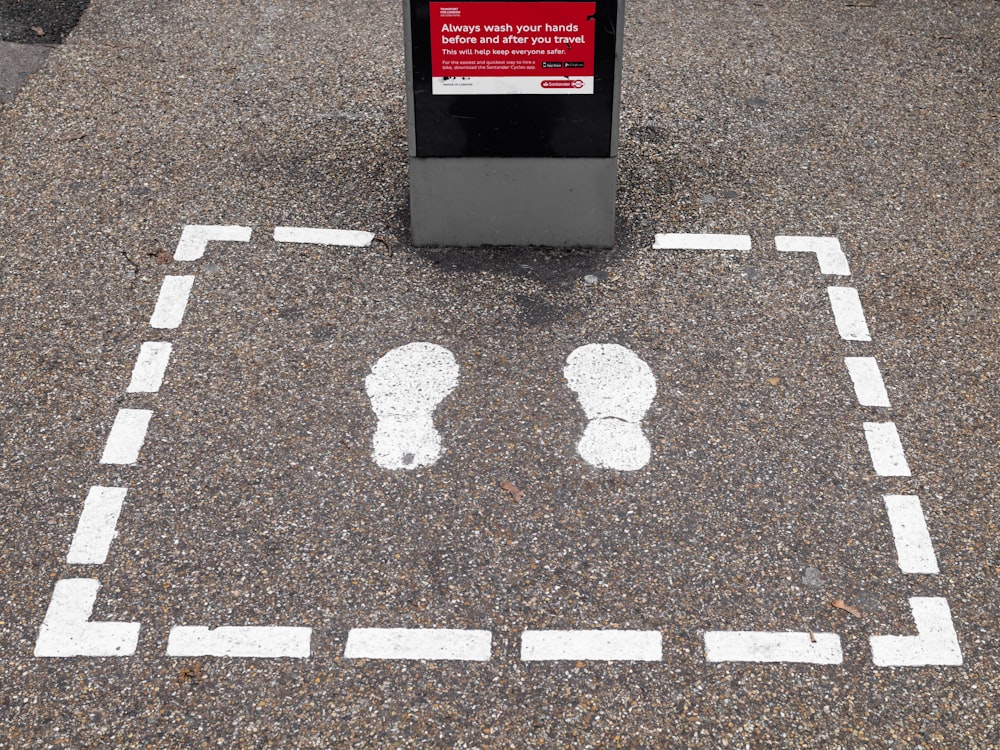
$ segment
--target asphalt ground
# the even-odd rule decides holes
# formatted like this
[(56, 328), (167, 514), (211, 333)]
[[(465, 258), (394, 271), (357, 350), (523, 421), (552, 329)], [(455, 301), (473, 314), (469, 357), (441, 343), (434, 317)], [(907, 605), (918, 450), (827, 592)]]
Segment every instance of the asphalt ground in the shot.
[[(1000, 3), (629, 2), (625, 34), (617, 248), (607, 251), (512, 248), (416, 249), (409, 246), (401, 11), (396, 2), (93, 2), (75, 31), (0, 114), (2, 537), (0, 744), (5, 747), (1000, 747), (998, 643), (998, 205)], [(657, 393), (641, 424), (652, 454), (640, 471), (592, 467), (575, 450), (587, 420), (562, 371), (571, 352), (590, 343), (626, 346), (650, 366)], [(443, 452), (433, 467), (383, 470), (372, 458), (376, 422), (364, 380), (388, 350), (427, 341), (454, 353), (459, 384), (433, 413)], [(33, 655), (58, 581), (99, 580), (90, 622), (141, 623), (134, 654), (102, 657)], [(353, 628), (443, 628), (490, 632), (489, 661), (348, 658), (345, 641)], [(172, 629), (190, 625), (311, 627), (309, 654), (300, 658), (166, 655)], [(837, 634), (844, 658), (835, 664), (709, 662), (705, 634), (724, 630)], [(634, 630), (663, 637), (659, 660), (522, 660), (526, 630)], [(918, 635), (911, 598), (947, 600), (961, 665), (877, 666), (870, 637)], [(85, 499), (93, 486), (129, 488), (106, 561), (88, 566), (66, 562)], [(919, 496), (941, 573), (901, 573), (883, 499), (885, 494)], [(154, 413), (136, 463), (100, 463), (120, 408)], [(862, 424), (895, 423), (912, 476), (875, 473)], [(251, 226), (250, 242), (211, 242), (201, 260), (171, 259), (185, 225)], [(370, 231), (380, 240), (354, 249), (275, 241), (276, 225)], [(822, 274), (815, 254), (777, 252), (775, 236), (838, 237), (851, 276)], [(127, 393), (133, 366), (145, 341), (170, 341), (172, 357), (158, 393)], [(654, 235), (669, 232), (749, 234), (750, 251), (653, 250)], [(827, 286), (857, 289), (872, 341), (844, 341), (834, 324)], [(165, 277), (195, 277), (182, 325), (166, 331), (149, 325)], [(876, 358), (892, 407), (859, 406), (843, 357)]]

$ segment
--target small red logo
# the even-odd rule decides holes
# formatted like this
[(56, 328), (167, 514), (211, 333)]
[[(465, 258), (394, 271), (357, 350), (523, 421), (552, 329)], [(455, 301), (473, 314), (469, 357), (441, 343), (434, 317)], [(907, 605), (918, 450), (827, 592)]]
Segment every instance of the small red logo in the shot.
[(541, 86), (544, 88), (581, 88), (585, 85), (583, 80), (575, 79), (571, 80), (567, 79), (549, 79), (541, 81)]

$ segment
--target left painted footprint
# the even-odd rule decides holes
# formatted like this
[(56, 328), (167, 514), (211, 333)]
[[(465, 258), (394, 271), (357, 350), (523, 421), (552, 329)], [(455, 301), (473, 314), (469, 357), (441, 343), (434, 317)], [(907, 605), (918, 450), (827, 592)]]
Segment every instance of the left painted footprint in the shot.
[(415, 342), (391, 350), (378, 360), (365, 380), (365, 387), (378, 421), (373, 441), (373, 459), (382, 468), (409, 470), (434, 464), (441, 454), (441, 437), (433, 423), (433, 414), (438, 405), (454, 390), (458, 383), (459, 367), (453, 354), (442, 346), (424, 342)]

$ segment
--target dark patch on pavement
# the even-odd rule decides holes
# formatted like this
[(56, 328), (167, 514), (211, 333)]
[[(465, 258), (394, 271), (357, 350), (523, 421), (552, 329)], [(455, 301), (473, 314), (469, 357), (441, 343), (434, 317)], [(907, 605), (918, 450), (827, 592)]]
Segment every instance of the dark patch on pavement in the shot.
[(12, 101), (27, 82), (29, 77), (40, 69), (51, 50), (52, 45), (62, 43), (78, 22), (83, 12), (89, 4), (89, 0), (0, 0), (0, 105)]
[(478, 248), (412, 248), (414, 255), (425, 259), (443, 271), (465, 274), (487, 273), (504, 275), (511, 278), (534, 279), (555, 287), (571, 285), (588, 274), (594, 273), (594, 267), (602, 267), (614, 261), (616, 256), (614, 251), (575, 248), (567, 249), (552, 247), (527, 248), (510, 246), (490, 246)]
[(0, 40), (25, 44), (55, 44), (62, 43), (78, 22), (83, 12), (89, 4), (89, 0), (0, 0)]

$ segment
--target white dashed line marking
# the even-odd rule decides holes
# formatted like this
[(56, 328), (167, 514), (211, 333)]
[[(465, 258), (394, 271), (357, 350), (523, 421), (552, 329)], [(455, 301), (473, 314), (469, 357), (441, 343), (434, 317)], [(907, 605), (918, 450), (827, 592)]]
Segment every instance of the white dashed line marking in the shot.
[(488, 661), (491, 657), (492, 632), (483, 630), (384, 628), (354, 628), (349, 632), (344, 654), (347, 659), (375, 659)]
[(145, 440), (146, 434), (153, 412), (149, 410), (131, 409), (120, 409), (117, 414), (100, 461), (103, 464), (119, 464), (124, 465), (133, 464), (137, 461)]
[(837, 328), (842, 339), (852, 341), (871, 341), (869, 332), (857, 290), (850, 287), (828, 287), (828, 293)]
[(315, 228), (293, 227), (283, 227), (274, 228), (274, 239), (279, 242), (326, 245), (349, 247), (365, 247), (370, 245), (375, 236), (372, 232)]
[(884, 407), (891, 407), (877, 361), (871, 357), (845, 357), (845, 363), (851, 377), (859, 404), (863, 406)]
[(653, 249), (680, 250), (691, 250), (748, 251), (752, 248), (750, 235), (718, 234), (664, 233), (655, 235)]
[[(135, 652), (141, 623), (88, 622), (101, 584), (97, 579), (64, 579), (56, 583), (36, 642), (35, 655), (48, 657), (97, 656), (125, 656)], [(105, 563), (128, 488), (96, 487), (91, 488), (82, 510), (67, 557), (68, 564), (96, 565)], [(136, 409), (119, 409), (107, 439), (100, 464), (128, 465), (137, 462), (153, 411)], [(166, 276), (163, 281), (150, 322), (153, 328), (177, 328), (181, 323), (194, 280), (194, 276)], [(140, 349), (127, 393), (154, 393), (159, 390), (170, 356), (171, 344), (164, 342), (145, 342)], [(174, 256), (178, 260), (193, 260), (202, 256), (206, 241), (216, 239), (249, 241), (250, 228), (189, 226), (184, 228)]]
[(959, 666), (964, 662), (947, 599), (938, 597), (911, 597), (909, 601), (918, 636), (870, 636), (870, 643), (874, 665), (879, 666)]
[(900, 570), (908, 574), (939, 574), (939, 568), (923, 512), (918, 497), (910, 495), (885, 495), (884, 500), (895, 543)]
[(165, 342), (143, 342), (133, 370), (130, 383), (127, 389), (127, 393), (157, 393), (162, 383), (172, 350), (172, 344)]
[(175, 329), (181, 325), (195, 277), (190, 275), (184, 276), (166, 276), (163, 281), (157, 302), (150, 320), (150, 326), (159, 329)]
[[(432, 423), (433, 411), (458, 383), (459, 368), (452, 353), (440, 346), (419, 342), (394, 349), (378, 360), (364, 384), (379, 420), (372, 457), (385, 468), (413, 468), (434, 463), (441, 453), (440, 436)], [(577, 394), (589, 423), (577, 451), (591, 464), (625, 471), (643, 467), (649, 460), (649, 446), (640, 424), (657, 391), (653, 371), (629, 349), (615, 345), (589, 344), (570, 354), (563, 375)], [(56, 582), (36, 643), (35, 656), (126, 656), (136, 651), (141, 623), (89, 621), (100, 585), (97, 579), (72, 578)], [(489, 661), (493, 634), (483, 630), (353, 628), (348, 634), (345, 658)], [(169, 630), (167, 655), (257, 658), (309, 658), (312, 628), (267, 626), (181, 626)], [(526, 630), (521, 637), (521, 660), (662, 661), (662, 634), (657, 631), (587, 630)], [(962, 655), (946, 598), (916, 597), (909, 599), (918, 636), (871, 636), (872, 659), (877, 666), (961, 665)], [(843, 663), (840, 637), (831, 633), (713, 631), (703, 636), (707, 661)], [(66, 560), (71, 565), (95, 565), (105, 563), (128, 488), (94, 486), (85, 501)], [(938, 565), (918, 497), (906, 495), (883, 496), (902, 572), (935, 575)], [(101, 464), (133, 464), (139, 459), (153, 411), (120, 408), (107, 440)], [(866, 422), (863, 426), (876, 473), (883, 476), (911, 476), (895, 423)], [(170, 342), (143, 342), (127, 393), (158, 393), (173, 349)], [(195, 276), (165, 276), (150, 324), (155, 328), (177, 328), (182, 322)], [(848, 341), (871, 341), (857, 290), (849, 287), (827, 287), (840, 337)], [(249, 241), (252, 228), (233, 226), (187, 226), (182, 233), (174, 258), (185, 262), (202, 258), (208, 241)], [(847, 261), (835, 237), (777, 237), (779, 252), (815, 252), (823, 274), (849, 275)], [(860, 405), (889, 408), (889, 399), (875, 358), (844, 357)], [(362, 247), (373, 242), (372, 233), (278, 226), (273, 234), (276, 241)], [(656, 235), (656, 249), (750, 250), (749, 235)]]
[(168, 656), (179, 657), (207, 656), (251, 658), (309, 658), (311, 651), (311, 627), (257, 626), (224, 626), (212, 629), (202, 626), (177, 626), (170, 630), (166, 652)]
[(83, 656), (98, 657), (132, 655), (136, 650), (141, 623), (107, 622), (89, 622), (100, 584), (97, 579), (61, 579), (56, 582), (47, 612), (40, 628), (34, 651), (35, 657), (62, 657)]
[(641, 422), (656, 394), (656, 380), (648, 364), (627, 348), (614, 344), (589, 344), (575, 349), (567, 358), (564, 374), (569, 388), (575, 392), (588, 421), (577, 447), (578, 454), (588, 463), (596, 467), (624, 471), (634, 471), (644, 468), (650, 459), (651, 446), (642, 431)]
[(737, 631), (713, 631), (704, 634), (706, 659), (711, 662), (754, 662), (771, 663), (782, 662), (820, 664), (840, 664), (843, 660), (840, 636), (830, 633), (780, 632)]
[(116, 527), (122, 506), (127, 493), (127, 488), (94, 486), (90, 490), (84, 504), (67, 558), (67, 563), (76, 565), (95, 564), (103, 564), (106, 560), (111, 544), (116, 533)]
[(874, 470), (879, 476), (912, 476), (907, 462), (902, 444), (895, 424), (891, 422), (882, 423), (864, 422), (864, 432), (868, 445)]
[[(910, 598), (919, 636), (879, 636), (870, 638), (874, 663), (881, 666), (958, 665), (962, 663), (961, 652), (946, 599)], [(884, 499), (891, 524), (901, 571), (907, 573), (938, 573), (938, 567), (922, 510), (917, 497), (888, 495)], [(877, 474), (883, 476), (910, 476), (910, 471), (895, 423), (866, 423), (864, 428), (873, 466)], [(857, 291), (848, 287), (827, 287), (836, 324), (841, 337), (848, 341), (871, 341), (870, 335)], [(890, 403), (876, 360), (870, 357), (847, 357), (845, 361), (860, 405), (888, 408)], [(776, 237), (776, 246), (781, 252), (816, 251), (823, 274), (849, 275), (849, 267), (838, 240), (831, 238)]]
[(365, 380), (365, 387), (378, 421), (373, 441), (373, 458), (380, 467), (393, 470), (404, 469), (408, 470), (433, 465), (441, 454), (441, 437), (433, 423), (433, 411), (458, 385), (459, 367), (452, 353), (443, 347), (425, 342), (415, 342), (391, 350), (378, 360)]
[(775, 241), (776, 247), (779, 252), (803, 252), (814, 253), (817, 257), (821, 273), (827, 275), (851, 276), (851, 272), (846, 256), (837, 237), (789, 236), (776, 236)]
[(252, 235), (252, 228), (243, 226), (201, 225), (187, 225), (182, 230), (181, 237), (176, 247), (174, 259), (180, 261), (193, 261), (202, 258), (208, 241), (249, 242)]
[(657, 631), (598, 630), (527, 630), (522, 635), (520, 659), (524, 661), (545, 661), (560, 660), (583, 661), (660, 661), (662, 657), (662, 634)]

